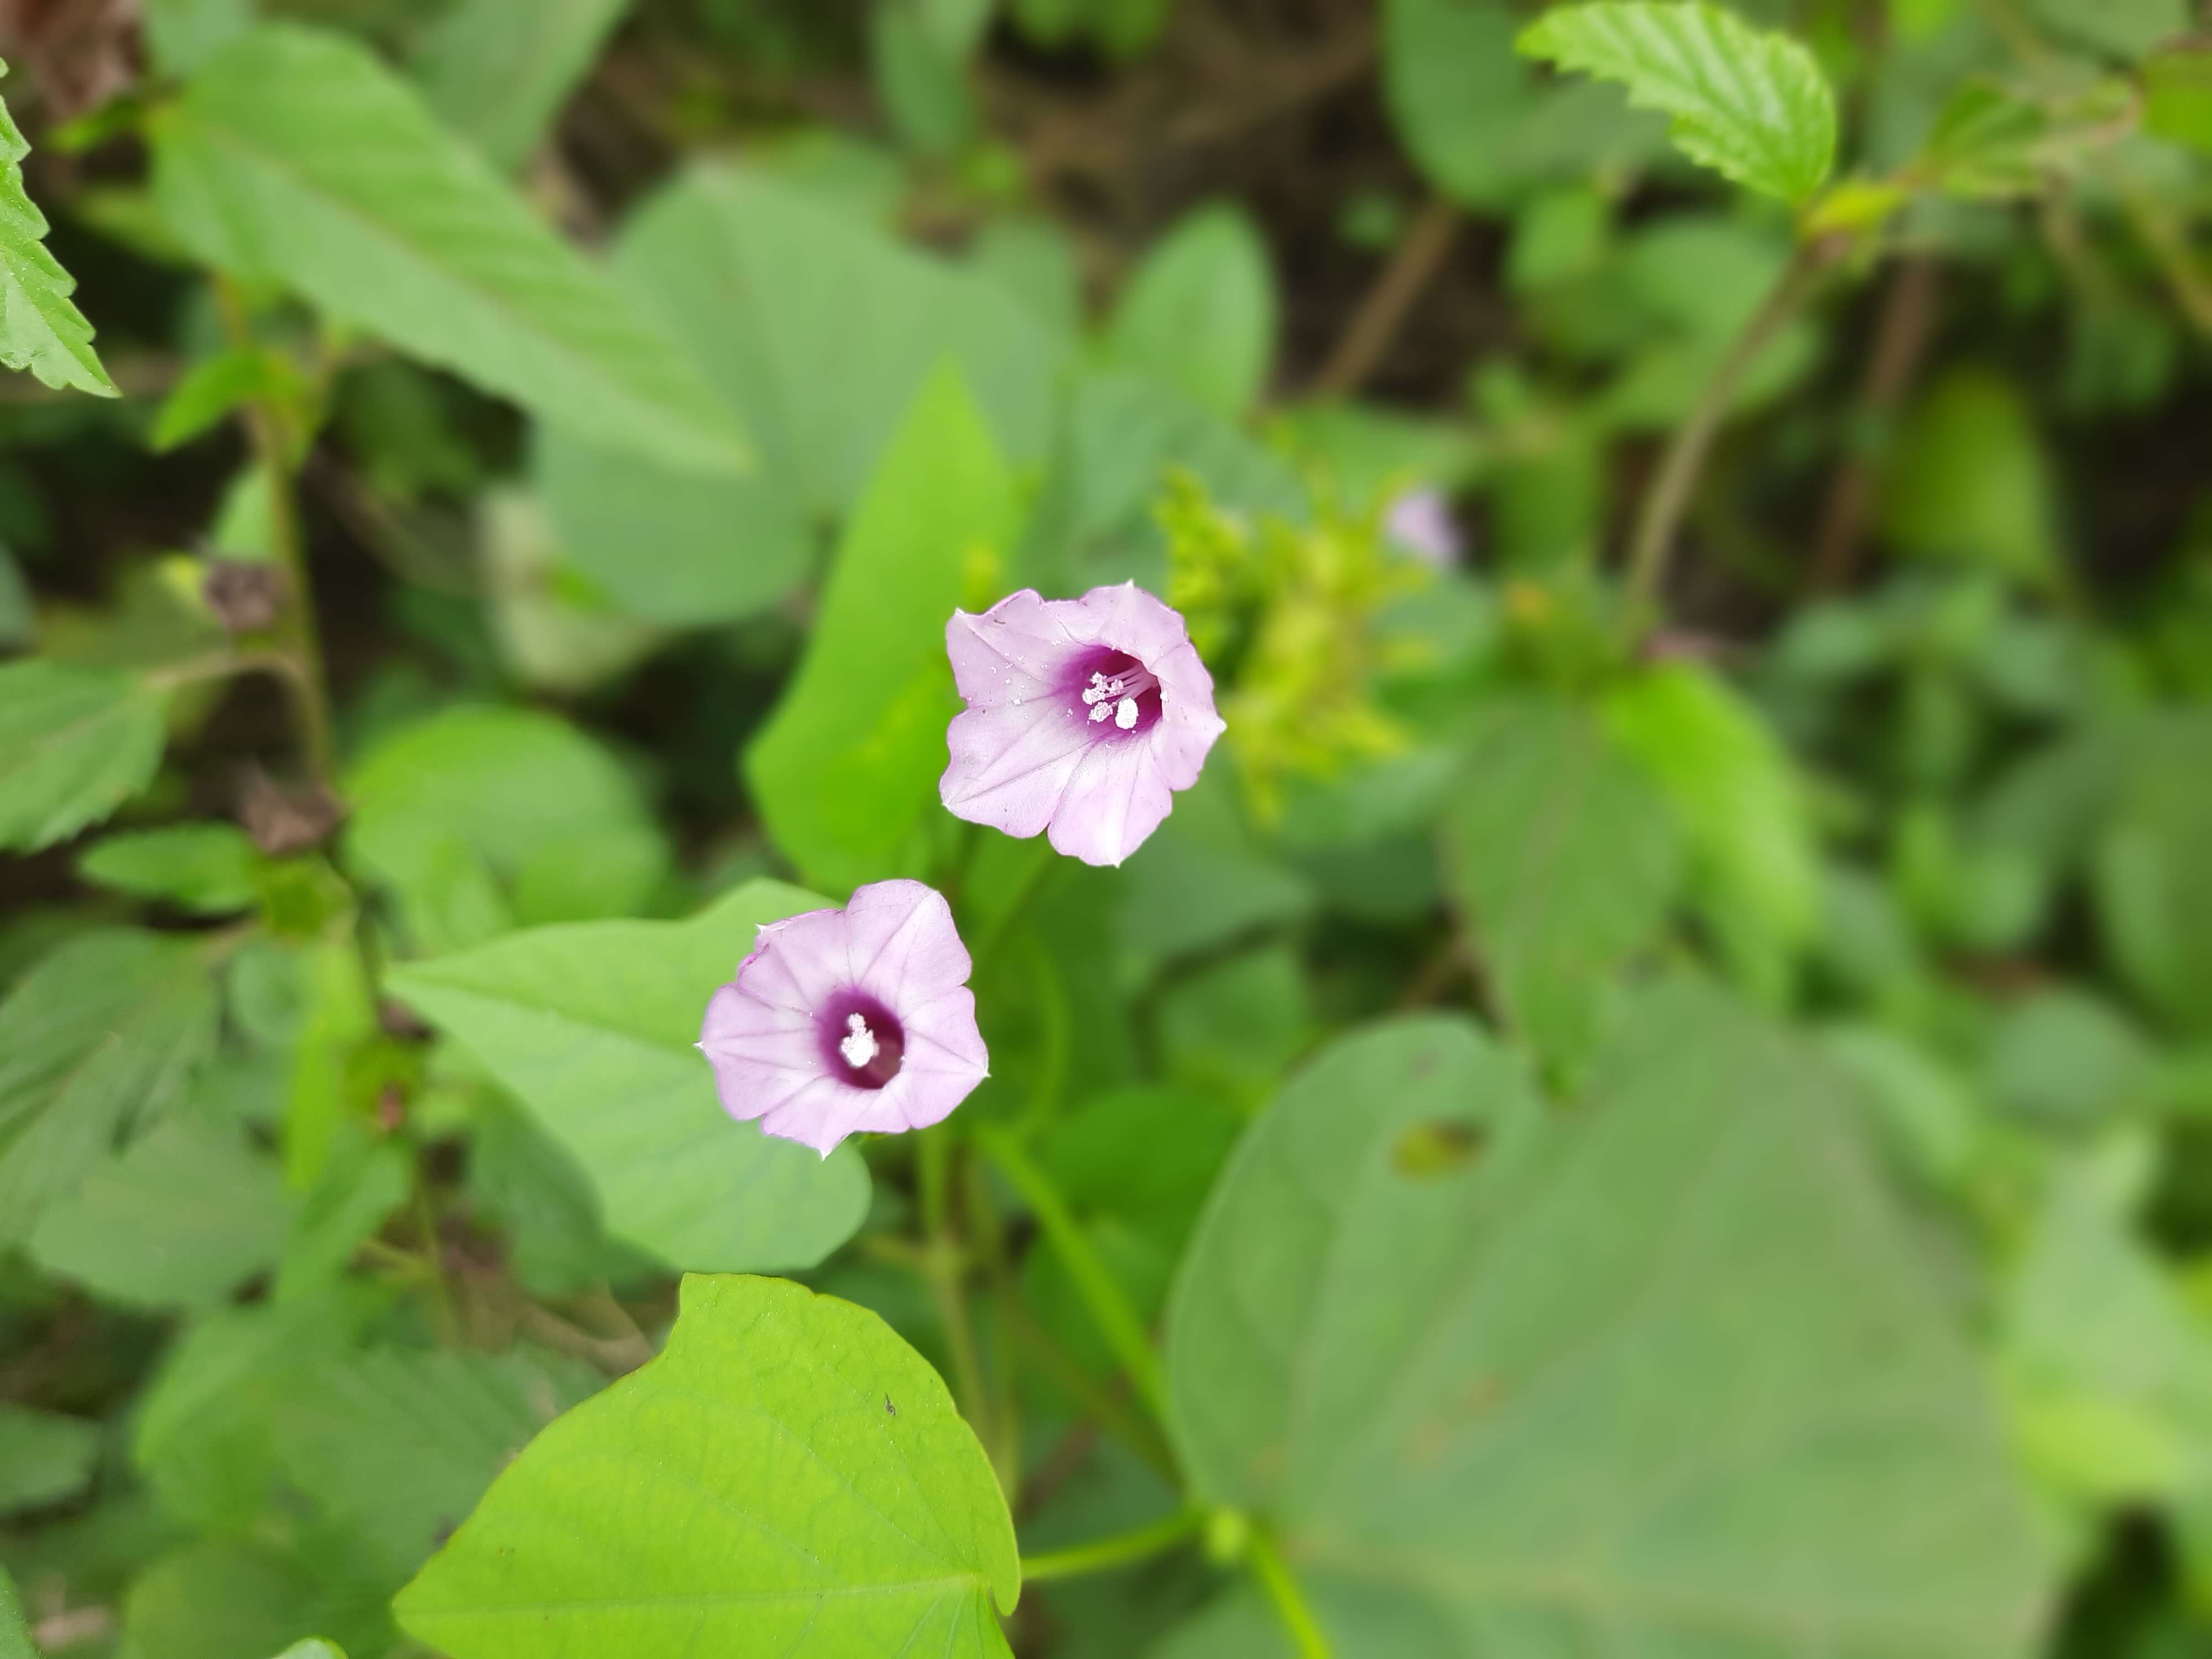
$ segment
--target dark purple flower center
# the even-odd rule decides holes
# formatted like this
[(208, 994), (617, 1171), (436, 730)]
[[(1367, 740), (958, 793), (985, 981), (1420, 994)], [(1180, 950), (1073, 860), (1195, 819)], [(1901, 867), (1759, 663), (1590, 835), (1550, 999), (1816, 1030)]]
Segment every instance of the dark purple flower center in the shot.
[(1100, 738), (1141, 735), (1160, 719), (1162, 705), (1160, 684), (1135, 656), (1109, 647), (1100, 647), (1077, 659), (1065, 691), (1073, 710)]
[(878, 999), (855, 988), (833, 996), (817, 1018), (824, 1066), (830, 1076), (853, 1086), (871, 1090), (881, 1089), (900, 1073), (905, 1044), (903, 1028), (898, 1018)]

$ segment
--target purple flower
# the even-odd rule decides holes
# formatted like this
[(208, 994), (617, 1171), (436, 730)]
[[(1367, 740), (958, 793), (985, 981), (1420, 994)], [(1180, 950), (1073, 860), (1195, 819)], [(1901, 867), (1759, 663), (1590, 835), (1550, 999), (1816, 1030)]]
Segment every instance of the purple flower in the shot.
[(845, 908), (812, 911), (760, 927), (754, 948), (708, 1001), (699, 1046), (712, 1063), (722, 1105), (735, 1119), (760, 1121), (763, 1132), (807, 1144), (825, 1157), (847, 1136), (858, 1132), (896, 1133), (933, 1124), (948, 1115), (988, 1074), (988, 1054), (975, 1023), (970, 962), (943, 896), (917, 880), (891, 880), (860, 887)]
[(1459, 562), (1463, 549), (1462, 538), (1443, 493), (1434, 489), (1420, 489), (1402, 493), (1391, 502), (1385, 517), (1385, 529), (1389, 538), (1432, 568), (1445, 569)]
[(1024, 838), (1048, 829), (1051, 847), (1093, 865), (1118, 865), (1146, 840), (1171, 809), (1171, 793), (1191, 786), (1224, 725), (1215, 711), (1212, 683), (1179, 613), (1132, 583), (1093, 589), (1079, 600), (1043, 600), (1033, 589), (1015, 592), (979, 616), (957, 611), (946, 627), (947, 648), (959, 691), (969, 705), (947, 731), (951, 761), (939, 785), (943, 804), (955, 815)]

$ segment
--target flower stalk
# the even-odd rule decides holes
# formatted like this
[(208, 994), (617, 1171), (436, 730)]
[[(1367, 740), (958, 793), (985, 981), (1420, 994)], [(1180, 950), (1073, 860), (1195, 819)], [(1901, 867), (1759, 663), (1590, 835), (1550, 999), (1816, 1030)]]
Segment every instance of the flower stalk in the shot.
[(1045, 1174), (1000, 1126), (986, 1123), (973, 1130), (975, 1139), (1028, 1203), (1048, 1243), (1061, 1259), (1100, 1332), (1149, 1410), (1163, 1425), (1169, 1420), (1164, 1370), (1144, 1326), (1122, 1289), (1099, 1259), (1063, 1199)]
[(1152, 1558), (1198, 1533), (1205, 1522), (1205, 1511), (1188, 1507), (1153, 1522), (1083, 1545), (1023, 1559), (1020, 1564), (1024, 1584), (1109, 1571)]
[(1631, 617), (1644, 616), (1658, 601), (1675, 534), (1706, 457), (1744, 374), (1799, 307), (1845, 245), (1841, 238), (1815, 238), (1802, 242), (1770, 292), (1739, 331), (1704, 387), (1692, 413), (1670, 440), (1652, 485), (1644, 496), (1627, 563), (1626, 588)]

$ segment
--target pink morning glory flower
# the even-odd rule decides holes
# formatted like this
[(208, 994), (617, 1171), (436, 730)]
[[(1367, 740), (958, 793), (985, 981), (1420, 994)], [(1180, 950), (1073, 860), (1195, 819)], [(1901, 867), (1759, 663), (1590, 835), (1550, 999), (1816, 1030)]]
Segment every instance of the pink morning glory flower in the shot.
[(844, 909), (824, 908), (764, 925), (732, 982), (718, 988), (708, 1003), (699, 1046), (712, 1064), (722, 1105), (740, 1121), (759, 1120), (763, 1133), (805, 1143), (825, 1157), (847, 1136), (859, 1132), (896, 1133), (934, 1124), (947, 1116), (988, 1074), (988, 1054), (975, 1022), (970, 961), (944, 896), (917, 880), (892, 880), (861, 886)]
[(939, 785), (942, 802), (956, 816), (1024, 838), (1046, 830), (1053, 848), (1094, 865), (1118, 865), (1143, 843), (1170, 811), (1172, 793), (1191, 787), (1224, 725), (1215, 710), (1212, 682), (1178, 612), (1132, 583), (1093, 589), (1078, 600), (1043, 600), (1033, 589), (1015, 592), (979, 616), (956, 611), (947, 627), (947, 647), (958, 690), (968, 704), (947, 731), (951, 763)]
[(1444, 569), (1458, 563), (1463, 553), (1463, 538), (1443, 493), (1434, 489), (1419, 489), (1401, 494), (1390, 504), (1385, 517), (1385, 530), (1392, 539), (1432, 568)]

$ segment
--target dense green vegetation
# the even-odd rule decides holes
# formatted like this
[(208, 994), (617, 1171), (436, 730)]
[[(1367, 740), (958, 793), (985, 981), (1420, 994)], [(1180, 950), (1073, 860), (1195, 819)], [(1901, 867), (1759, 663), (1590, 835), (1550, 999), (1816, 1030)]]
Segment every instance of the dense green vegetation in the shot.
[(889, 1659), (915, 1653), (1070, 1659), (2180, 1659), (2212, 1642), (2212, 18), (2188, 0), (55, 0), (0, 10), (0, 1659)]

